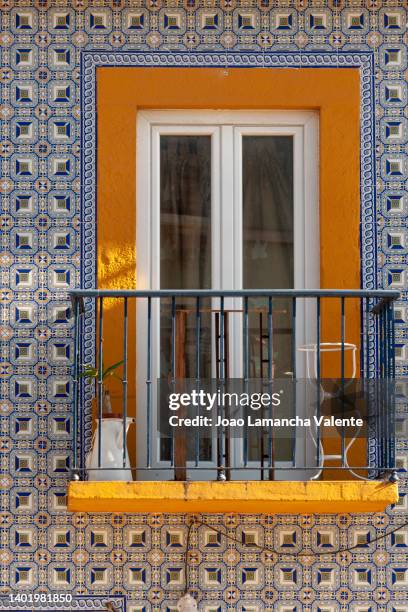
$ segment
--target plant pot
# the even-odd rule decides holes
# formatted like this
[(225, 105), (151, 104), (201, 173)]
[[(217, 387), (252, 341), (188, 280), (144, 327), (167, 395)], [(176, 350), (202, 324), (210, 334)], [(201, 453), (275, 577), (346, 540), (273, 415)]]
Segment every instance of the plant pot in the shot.
[[(97, 423), (92, 442), (92, 447), (86, 458), (86, 467), (88, 480), (93, 481), (133, 481), (127, 448), (125, 452), (125, 468), (123, 465), (123, 419), (114, 415), (111, 416), (105, 416)], [(126, 418), (126, 435), (133, 420), (132, 418)], [(99, 465), (99, 435), (101, 438), (101, 448), (100, 467)]]

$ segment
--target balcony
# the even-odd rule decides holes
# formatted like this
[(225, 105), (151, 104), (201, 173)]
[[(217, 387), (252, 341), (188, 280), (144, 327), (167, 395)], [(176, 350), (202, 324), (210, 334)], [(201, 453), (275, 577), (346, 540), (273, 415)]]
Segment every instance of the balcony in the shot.
[[(74, 452), (72, 476), (68, 492), (68, 507), (70, 511), (123, 512), (237, 512), (241, 513), (378, 512), (398, 500), (398, 470), (395, 464), (394, 381), (395, 376), (394, 331), (394, 302), (399, 295), (397, 291), (325, 290), (243, 290), (239, 291), (181, 290), (134, 291), (128, 290), (74, 290), (71, 295), (75, 324), (75, 359), (73, 375), (74, 411)], [(201, 420), (211, 414), (210, 424)]]

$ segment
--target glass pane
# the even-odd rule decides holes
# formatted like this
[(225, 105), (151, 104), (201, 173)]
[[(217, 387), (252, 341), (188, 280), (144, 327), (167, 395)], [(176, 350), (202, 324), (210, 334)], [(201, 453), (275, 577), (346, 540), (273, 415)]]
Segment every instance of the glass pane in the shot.
[(173, 135), (160, 137), (160, 203), (161, 211), (160, 222), (161, 258), (160, 267), (161, 289), (196, 289), (211, 288), (211, 136), (194, 136)]
[(243, 218), (244, 288), (293, 288), (293, 155), (293, 138), (289, 136), (243, 136)]
[[(160, 276), (162, 289), (209, 289), (211, 285), (211, 135), (171, 135), (160, 137)], [(196, 299), (178, 299), (176, 303), (177, 355), (175, 369), (177, 378), (196, 378)], [(167, 379), (172, 369), (172, 328), (171, 303), (162, 301), (160, 326), (161, 348), (161, 376)], [(205, 378), (211, 377), (211, 317), (209, 300), (202, 300), (201, 309), (200, 358), (200, 377)], [(200, 460), (209, 460), (211, 450), (209, 440), (200, 440)], [(161, 459), (170, 460), (171, 441), (163, 439), (161, 449)], [(188, 440), (188, 458), (193, 460), (195, 453), (193, 438)]]
[[(294, 229), (293, 182), (293, 137), (289, 136), (244, 136), (242, 144), (243, 154), (243, 288), (253, 289), (294, 288)], [(252, 299), (249, 304), (249, 322), (250, 378), (268, 378), (268, 302), (264, 299)], [(291, 365), (290, 341), (291, 337), (291, 301), (283, 299), (274, 299), (273, 304), (273, 374), (275, 378), (290, 375)], [(267, 445), (259, 434), (251, 433), (249, 441), (249, 460), (259, 461), (264, 456)], [(280, 439), (279, 449), (275, 449), (275, 460), (289, 460), (291, 456), (291, 444), (283, 444)]]

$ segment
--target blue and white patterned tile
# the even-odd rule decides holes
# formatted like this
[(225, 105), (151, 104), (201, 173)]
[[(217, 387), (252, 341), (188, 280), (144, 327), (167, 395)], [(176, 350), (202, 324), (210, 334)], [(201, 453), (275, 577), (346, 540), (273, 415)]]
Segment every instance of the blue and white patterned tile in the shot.
[[(72, 417), (70, 410), (72, 387), (68, 369), (72, 358), (72, 322), (67, 291), (80, 282), (76, 258), (82, 245), (78, 239), (81, 211), (78, 157), (81, 144), (79, 60), (83, 49), (165, 51), (170, 58), (172, 50), (218, 52), (233, 48), (237, 61), (247, 51), (294, 53), (302, 48), (302, 62), (320, 51), (334, 52), (341, 62), (342, 52), (374, 53), (375, 93), (377, 115), (376, 136), (380, 148), (376, 160), (382, 185), (378, 192), (377, 233), (381, 258), (378, 274), (382, 286), (407, 290), (406, 225), (407, 132), (406, 35), (407, 10), (402, 0), (362, 2), (307, 2), (226, 0), (222, 2), (152, 0), (143, 3), (130, 0), (93, 2), (54, 0), (45, 2), (2, 0), (2, 55), (4, 104), (1, 108), (3, 171), (1, 184), (4, 210), (2, 221), (7, 251), (6, 271), (11, 285), (3, 300), (11, 312), (2, 334), (8, 344), (5, 365), (13, 403), (1, 402), (1, 413), (7, 422), (3, 465), (16, 476), (4, 478), (2, 533), (10, 558), (7, 581), (10, 587), (30, 592), (40, 584), (59, 591), (107, 594), (124, 587), (128, 594), (127, 608), (130, 612), (173, 610), (184, 587), (185, 517), (71, 517), (66, 510), (66, 485), (71, 458)], [(247, 545), (236, 545), (203, 526), (194, 537), (191, 564), (193, 586), (201, 589), (199, 610), (283, 611), (334, 612), (349, 609), (353, 612), (408, 610), (407, 567), (394, 558), (383, 568), (384, 546), (372, 540), (376, 524), (370, 517), (311, 521), (310, 517), (252, 517), (212, 518), (216, 527), (243, 535)], [(313, 566), (261, 556), (255, 545), (266, 545), (289, 555), (309, 546), (317, 553), (328, 553), (341, 545), (358, 545), (352, 561), (313, 561)], [(406, 301), (397, 304), (399, 369), (406, 373), (408, 357)], [(391, 521), (401, 521), (408, 510), (408, 496), (402, 486), (400, 502), (387, 512)], [(389, 538), (389, 554), (405, 556), (406, 533), (402, 530)], [(309, 599), (312, 585), (315, 600)]]

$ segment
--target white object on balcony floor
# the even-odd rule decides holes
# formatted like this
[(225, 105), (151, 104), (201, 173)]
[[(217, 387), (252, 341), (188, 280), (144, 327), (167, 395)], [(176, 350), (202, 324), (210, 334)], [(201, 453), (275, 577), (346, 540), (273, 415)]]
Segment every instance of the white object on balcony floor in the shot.
[[(103, 418), (97, 423), (92, 442), (92, 447), (86, 458), (86, 465), (88, 480), (93, 481), (133, 481), (128, 453), (126, 448), (125, 459), (125, 467), (123, 467), (123, 418)], [(99, 425), (101, 428), (101, 455), (100, 468), (98, 468), (99, 440)], [(126, 418), (126, 435), (131, 424), (135, 420), (132, 418)]]

